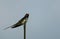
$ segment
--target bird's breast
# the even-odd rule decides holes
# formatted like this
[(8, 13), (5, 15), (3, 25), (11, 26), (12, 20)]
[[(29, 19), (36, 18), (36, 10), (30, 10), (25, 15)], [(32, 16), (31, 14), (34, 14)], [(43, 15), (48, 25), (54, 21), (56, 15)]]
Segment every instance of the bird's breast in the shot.
[(22, 23), (24, 24), (27, 20), (27, 18), (23, 20)]

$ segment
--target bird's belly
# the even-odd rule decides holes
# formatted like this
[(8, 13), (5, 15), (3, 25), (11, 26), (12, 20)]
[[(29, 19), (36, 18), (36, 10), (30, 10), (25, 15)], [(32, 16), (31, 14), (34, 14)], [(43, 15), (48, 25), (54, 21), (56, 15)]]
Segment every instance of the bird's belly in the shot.
[(22, 23), (24, 24), (26, 21), (27, 20), (23, 20)]

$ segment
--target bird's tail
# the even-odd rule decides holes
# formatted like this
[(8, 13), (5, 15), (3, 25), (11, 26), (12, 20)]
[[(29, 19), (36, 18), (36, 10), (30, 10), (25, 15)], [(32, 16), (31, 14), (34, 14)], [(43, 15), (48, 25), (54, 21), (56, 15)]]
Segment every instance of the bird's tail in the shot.
[(5, 30), (9, 28), (11, 28), (11, 26), (5, 28), (2, 30)]
[(5, 30), (9, 28), (11, 27), (7, 27), (2, 30)]

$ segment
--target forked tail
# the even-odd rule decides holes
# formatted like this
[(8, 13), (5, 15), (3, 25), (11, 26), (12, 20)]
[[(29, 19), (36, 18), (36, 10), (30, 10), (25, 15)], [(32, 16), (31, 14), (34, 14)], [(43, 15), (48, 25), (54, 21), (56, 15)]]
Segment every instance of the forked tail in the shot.
[(5, 30), (9, 28), (11, 27), (7, 27), (2, 30)]
[(12, 27), (13, 26), (10, 26), (3, 29), (4, 30), (5, 30)]

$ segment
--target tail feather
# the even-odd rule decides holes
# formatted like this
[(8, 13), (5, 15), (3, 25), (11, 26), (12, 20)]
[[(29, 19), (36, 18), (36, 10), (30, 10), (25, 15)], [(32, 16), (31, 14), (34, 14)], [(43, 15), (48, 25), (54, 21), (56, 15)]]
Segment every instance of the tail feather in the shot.
[(9, 28), (11, 27), (7, 27), (2, 30), (5, 30)]
[(5, 30), (12, 27), (13, 26), (10, 26), (3, 29), (4, 30)]

